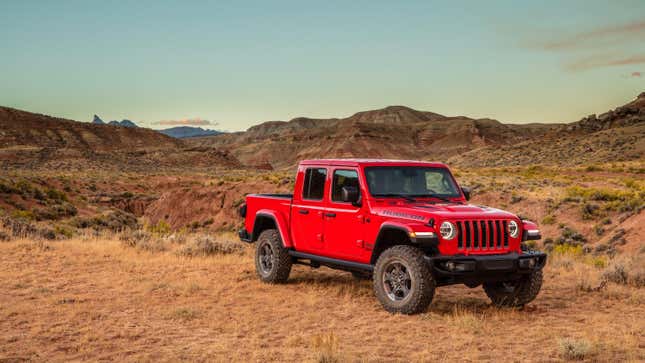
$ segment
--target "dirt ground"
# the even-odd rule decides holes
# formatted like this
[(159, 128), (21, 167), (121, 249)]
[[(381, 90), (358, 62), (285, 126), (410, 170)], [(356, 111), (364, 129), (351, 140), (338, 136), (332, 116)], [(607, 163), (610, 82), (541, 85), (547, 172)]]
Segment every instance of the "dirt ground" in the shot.
[(567, 256), (553, 258), (547, 266), (542, 291), (536, 300), (521, 310), (492, 308), (481, 288), (470, 289), (460, 286), (439, 288), (427, 313), (413, 316), (392, 315), (384, 311), (373, 296), (371, 282), (354, 280), (350, 274), (322, 268), (316, 271), (304, 266), (295, 266), (288, 284), (276, 286), (262, 284), (256, 279), (250, 246), (241, 254), (191, 258), (181, 257), (171, 251), (152, 253), (126, 247), (114, 238), (44, 242), (24, 240), (0, 243), (0, 362), (39, 361), (257, 361), (379, 362), (400, 361), (558, 361), (576, 356), (566, 355), (563, 346), (584, 352), (581, 358), (592, 361), (645, 361), (645, 292), (643, 288), (611, 284), (598, 291), (579, 289), (580, 282), (593, 268)]

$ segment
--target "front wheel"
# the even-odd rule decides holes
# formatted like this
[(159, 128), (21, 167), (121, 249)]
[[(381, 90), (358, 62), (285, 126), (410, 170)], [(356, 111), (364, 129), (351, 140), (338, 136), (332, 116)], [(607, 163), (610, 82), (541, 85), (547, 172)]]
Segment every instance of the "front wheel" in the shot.
[(289, 276), (292, 266), (292, 259), (287, 250), (283, 245), (278, 231), (274, 229), (270, 229), (262, 232), (259, 237), (257, 243), (255, 260), (256, 268), (256, 272), (259, 278), (264, 282), (273, 284), (286, 282)]
[(485, 283), (483, 285), (484, 290), (495, 306), (502, 307), (520, 307), (534, 300), (537, 296), (541, 288), (543, 279), (542, 269), (523, 276), (518, 280), (513, 281)]
[(376, 296), (386, 310), (392, 313), (413, 314), (423, 312), (431, 302), (433, 298), (436, 284), (422, 251), (414, 247), (405, 245), (398, 245), (385, 250), (378, 258), (373, 275), (373, 283)]

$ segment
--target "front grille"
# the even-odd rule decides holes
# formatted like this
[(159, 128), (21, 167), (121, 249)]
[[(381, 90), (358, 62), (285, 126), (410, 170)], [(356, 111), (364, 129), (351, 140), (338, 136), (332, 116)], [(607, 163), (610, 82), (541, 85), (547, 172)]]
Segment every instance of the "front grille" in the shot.
[(509, 248), (509, 235), (507, 229), (507, 225), (508, 221), (502, 220), (465, 220), (461, 221), (456, 221), (458, 245), (458, 250), (471, 251), (481, 251), (504, 250)]

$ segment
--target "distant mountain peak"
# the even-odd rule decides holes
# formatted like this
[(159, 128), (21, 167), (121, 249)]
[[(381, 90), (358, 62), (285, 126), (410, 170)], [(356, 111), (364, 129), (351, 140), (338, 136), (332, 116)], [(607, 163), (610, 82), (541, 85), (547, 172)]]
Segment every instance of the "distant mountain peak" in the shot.
[(218, 135), (224, 133), (220, 131), (205, 129), (200, 127), (184, 126), (179, 126), (161, 130), (159, 132), (168, 136), (176, 138), (189, 138), (196, 137), (213, 136)]
[(92, 122), (94, 124), (105, 124), (105, 123), (98, 115), (94, 114)]
[(114, 121), (108, 121), (108, 125), (110, 125), (122, 127), (137, 128), (138, 126), (133, 122), (129, 120), (125, 119), (121, 121), (112, 120)]
[(126, 119), (125, 119), (120, 122), (120, 124), (121, 126), (126, 127), (138, 127), (133, 121)]

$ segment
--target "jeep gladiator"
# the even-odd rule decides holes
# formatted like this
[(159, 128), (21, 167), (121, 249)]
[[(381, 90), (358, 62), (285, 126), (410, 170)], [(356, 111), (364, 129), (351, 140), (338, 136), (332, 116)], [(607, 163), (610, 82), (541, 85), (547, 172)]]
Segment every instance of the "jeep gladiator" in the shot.
[(294, 194), (250, 194), (238, 211), (246, 220), (239, 234), (241, 241), (256, 243), (255, 265), (258, 278), (267, 283), (284, 283), (288, 278), (293, 264), (302, 264), (315, 268), (322, 266), (349, 271), (357, 278), (372, 278), (376, 297), (387, 311), (408, 314), (423, 312), (432, 301), (436, 287), (454, 284), (464, 284), (471, 288), (481, 285), (493, 304), (500, 306), (522, 306), (535, 299), (542, 285), (542, 269), (546, 262), (546, 254), (526, 249), (524, 241), (540, 239), (540, 233), (535, 224), (508, 212), (490, 207), (468, 204), (470, 193), (468, 188), (460, 187), (447, 166), (441, 163), (409, 161), (360, 159), (336, 159), (332, 160), (304, 160), (298, 166)]

